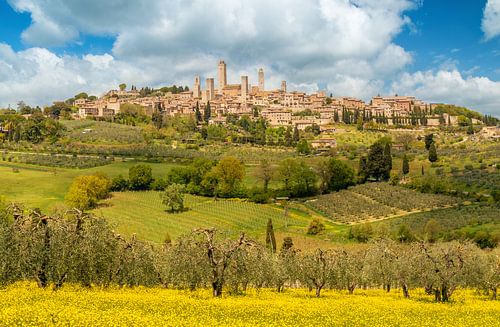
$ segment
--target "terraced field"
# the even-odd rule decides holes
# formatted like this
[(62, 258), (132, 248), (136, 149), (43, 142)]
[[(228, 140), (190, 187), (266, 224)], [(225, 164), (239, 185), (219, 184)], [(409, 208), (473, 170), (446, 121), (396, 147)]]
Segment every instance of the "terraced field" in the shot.
[(383, 219), (395, 216), (402, 216), (414, 212), (425, 211), (457, 205), (460, 199), (442, 195), (425, 194), (401, 187), (393, 186), (386, 183), (369, 183), (353, 187), (347, 190), (320, 196), (316, 199), (307, 202), (308, 206), (335, 221), (345, 223), (356, 223)]

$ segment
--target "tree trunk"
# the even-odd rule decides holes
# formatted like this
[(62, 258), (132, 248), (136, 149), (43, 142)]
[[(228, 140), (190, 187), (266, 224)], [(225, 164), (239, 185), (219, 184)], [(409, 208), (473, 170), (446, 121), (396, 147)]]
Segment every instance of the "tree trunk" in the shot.
[(449, 301), (449, 297), (448, 288), (447, 286), (442, 286), (441, 291), (441, 298), (442, 302), (447, 302)]
[(320, 297), (320, 291), (321, 293), (322, 286), (316, 286), (316, 297)]
[(355, 287), (355, 285), (349, 285), (348, 288), (349, 294), (353, 294)]
[(492, 300), (496, 300), (497, 298), (497, 289), (496, 287), (492, 287)]
[(213, 291), (213, 296), (216, 297), (221, 297), (222, 295), (222, 289), (223, 283), (218, 280), (212, 283)]
[(386, 287), (386, 291), (389, 293), (391, 289), (391, 284), (387, 284)]
[(406, 283), (403, 283), (402, 286), (403, 293), (405, 298), (409, 298), (410, 297), (408, 287)]
[(437, 302), (441, 302), (441, 294), (439, 289), (435, 289), (434, 291), (435, 297), (435, 301)]

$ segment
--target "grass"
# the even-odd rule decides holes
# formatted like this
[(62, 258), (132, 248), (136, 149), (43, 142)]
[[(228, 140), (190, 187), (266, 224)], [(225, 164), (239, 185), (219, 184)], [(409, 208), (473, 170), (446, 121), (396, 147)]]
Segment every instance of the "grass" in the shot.
[[(59, 206), (63, 205), (65, 196), (73, 180), (76, 176), (90, 174), (97, 172), (102, 172), (110, 177), (116, 176), (120, 174), (127, 178), (129, 168), (139, 162), (130, 161), (128, 162), (116, 162), (112, 164), (88, 169), (74, 169), (52, 168), (14, 163), (0, 162), (0, 195), (6, 198), (7, 202), (14, 202), (21, 203), (30, 208), (39, 208), (45, 211), (49, 211)], [(165, 163), (146, 163), (152, 167), (154, 176), (161, 177), (165, 176), (172, 167), (176, 166), (175, 164)], [(20, 172), (15, 172), (13, 168), (17, 168)]]
[(39, 289), (34, 284), (19, 283), (2, 290), (2, 306), (0, 310), (0, 321), (6, 326), (178, 326), (446, 326), (498, 326), (498, 315), (500, 311), (500, 301), (491, 301), (469, 290), (460, 290), (454, 293), (455, 302), (447, 304), (432, 303), (422, 290), (414, 291), (412, 299), (404, 299), (398, 291), (387, 293), (381, 290), (357, 290), (354, 295), (347, 295), (345, 291), (324, 290), (321, 298), (314, 298), (312, 294), (302, 289), (288, 289), (282, 294), (266, 288), (260, 291), (250, 290), (243, 296), (228, 296), (218, 299), (211, 298), (209, 290), (203, 289), (192, 292), (159, 288), (112, 288), (106, 289), (88, 288), (84, 289), (78, 286), (68, 285), (55, 292), (50, 289)]
[(280, 243), (284, 236), (291, 235), (296, 245), (307, 247), (320, 244), (325, 245), (333, 238), (339, 238), (346, 228), (326, 222), (328, 229), (322, 237), (312, 237), (306, 236), (306, 230), (309, 223), (313, 219), (313, 214), (304, 210), (289, 210), (288, 219), (285, 219), (283, 208), (276, 205), (263, 205), (240, 200), (230, 200), (206, 198), (187, 195), (186, 200), (187, 211), (180, 213), (167, 213), (161, 201), (159, 192), (149, 191), (151, 192), (124, 192), (116, 193), (99, 208), (93, 211), (109, 219), (119, 233), (130, 235), (134, 232), (140, 238), (159, 243), (163, 241), (167, 233), (174, 238), (200, 227), (213, 227), (231, 236), (243, 231), (253, 238), (264, 241), (265, 232), (268, 219), (272, 219), (275, 232)]

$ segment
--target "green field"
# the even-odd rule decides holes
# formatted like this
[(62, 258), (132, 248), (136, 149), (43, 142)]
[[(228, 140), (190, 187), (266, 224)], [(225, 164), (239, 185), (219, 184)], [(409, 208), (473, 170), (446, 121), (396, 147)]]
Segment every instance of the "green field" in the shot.
[(324, 290), (322, 298), (314, 298), (313, 294), (301, 289), (288, 289), (283, 293), (277, 293), (273, 290), (265, 289), (258, 291), (250, 290), (245, 296), (226, 296), (222, 298), (212, 298), (209, 290), (200, 290), (192, 292), (159, 288), (111, 288), (107, 289), (89, 288), (68, 285), (55, 292), (50, 289), (41, 289), (32, 284), (19, 283), (2, 290), (2, 306), (0, 310), (1, 326), (270, 326), (488, 326), (498, 326), (498, 318), (500, 314), (500, 301), (489, 301), (487, 297), (468, 290), (458, 290), (454, 296), (456, 300), (448, 304), (435, 304), (420, 290), (415, 290), (411, 299), (404, 299), (398, 290), (394, 290), (390, 293), (380, 290), (357, 290), (352, 296), (343, 291)]
[[(1, 186), (0, 195), (5, 197), (6, 201), (20, 203), (30, 208), (39, 208), (43, 210), (50, 210), (58, 207), (64, 205), (64, 198), (73, 180), (76, 176), (101, 172), (111, 177), (121, 174), (126, 177), (128, 176), (128, 169), (138, 163), (131, 161), (129, 162), (116, 162), (109, 165), (87, 169), (71, 169), (55, 168), (0, 162), (0, 170)], [(165, 163), (147, 163), (152, 167), (154, 176), (159, 177), (164, 177), (175, 164)], [(13, 168), (20, 170), (16, 173)]]
[[(140, 238), (162, 243), (167, 233), (173, 238), (189, 232), (198, 227), (214, 227), (223, 232), (232, 236), (242, 231), (246, 232), (250, 237), (264, 240), (267, 221), (270, 217), (279, 242), (284, 235), (292, 235), (295, 243), (307, 246), (310, 243), (324, 242), (316, 237), (306, 237), (306, 229), (314, 214), (307, 211), (289, 210), (288, 218), (285, 217), (283, 208), (276, 205), (260, 204), (239, 200), (230, 200), (206, 198), (187, 195), (186, 200), (187, 211), (180, 213), (167, 213), (161, 201), (159, 192), (151, 191), (147, 192), (126, 192), (114, 193), (111, 199), (107, 200), (94, 212), (107, 218), (115, 226), (117, 231), (126, 235), (136, 233)], [(334, 225), (323, 219), (328, 227), (322, 239), (338, 238), (341, 233), (345, 232), (346, 228), (338, 225)]]

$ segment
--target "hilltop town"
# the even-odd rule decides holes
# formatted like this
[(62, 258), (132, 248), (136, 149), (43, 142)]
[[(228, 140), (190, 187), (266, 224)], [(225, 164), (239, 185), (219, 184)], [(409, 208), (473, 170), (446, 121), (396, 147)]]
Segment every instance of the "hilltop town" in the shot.
[[(155, 90), (147, 88), (139, 90), (133, 85), (129, 91), (123, 83), (120, 90), (111, 90), (101, 97), (96, 99), (80, 98), (75, 100), (74, 105), (79, 109), (74, 118), (85, 118), (89, 117), (108, 118), (118, 114), (122, 105), (128, 103), (144, 107), (151, 116), (155, 111), (165, 116), (186, 115), (194, 115), (197, 109), (203, 114), (210, 107), (209, 123), (225, 124), (227, 115), (264, 117), (272, 127), (287, 126), (297, 127), (300, 131), (317, 124), (323, 131), (329, 125), (336, 122), (346, 123), (427, 126), (456, 125), (460, 123), (457, 115), (452, 115), (443, 110), (444, 104), (427, 103), (413, 96), (374, 96), (369, 103), (353, 97), (334, 97), (321, 91), (311, 94), (303, 92), (287, 90), (287, 82), (282, 80), (280, 89), (268, 90), (265, 86), (265, 73), (262, 68), (258, 70), (258, 85), (250, 85), (248, 76), (242, 76), (239, 84), (229, 84), (227, 77), (227, 65), (222, 59), (218, 64), (218, 72), (217, 81), (211, 77), (206, 79), (203, 87), (199, 76), (195, 76), (193, 87), (182, 87), (171, 90)], [(471, 123), (476, 124), (481, 122), (476, 118), (471, 118)]]

